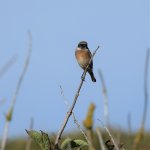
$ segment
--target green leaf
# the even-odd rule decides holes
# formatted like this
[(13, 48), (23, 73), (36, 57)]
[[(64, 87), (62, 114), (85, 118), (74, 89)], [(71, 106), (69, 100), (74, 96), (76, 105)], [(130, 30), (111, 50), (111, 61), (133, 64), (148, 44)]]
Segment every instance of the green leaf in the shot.
[(68, 139), (65, 139), (61, 145), (61, 149), (64, 150), (68, 148), (69, 147), (72, 140), (70, 138), (66, 138)]
[(26, 131), (28, 134), (34, 141), (35, 142), (41, 146), (42, 150), (45, 150), (45, 146), (43, 141), (43, 137), (42, 137), (41, 133), (38, 132), (33, 130), (30, 131), (26, 130)]
[(86, 142), (82, 140), (73, 140), (69, 138), (68, 138), (64, 140), (61, 146), (61, 148), (62, 150), (66, 150), (68, 148), (75, 148), (80, 147), (81, 148), (88, 145), (87, 142)]
[(73, 141), (77, 144), (75, 145), (79, 145), (81, 148), (85, 146), (88, 146), (88, 143), (82, 140), (75, 140)]
[(44, 150), (50, 150), (51, 149), (51, 145), (50, 140), (48, 134), (42, 131), (41, 132), (44, 146)]

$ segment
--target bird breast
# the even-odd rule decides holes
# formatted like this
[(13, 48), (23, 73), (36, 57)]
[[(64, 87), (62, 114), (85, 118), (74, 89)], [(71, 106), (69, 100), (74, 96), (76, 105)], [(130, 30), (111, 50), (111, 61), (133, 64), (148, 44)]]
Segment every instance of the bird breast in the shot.
[(84, 69), (85, 69), (89, 62), (91, 57), (90, 52), (87, 50), (76, 50), (75, 54), (76, 56), (76, 58), (80, 66)]

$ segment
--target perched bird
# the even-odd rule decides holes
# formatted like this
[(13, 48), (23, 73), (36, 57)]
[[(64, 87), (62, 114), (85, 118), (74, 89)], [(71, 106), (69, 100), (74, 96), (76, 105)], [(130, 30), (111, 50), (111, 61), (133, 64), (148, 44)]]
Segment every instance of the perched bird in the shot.
[(85, 69), (89, 63), (89, 66), (87, 70), (87, 71), (90, 75), (93, 82), (96, 82), (96, 80), (94, 76), (93, 69), (93, 61), (91, 61), (90, 65), (89, 62), (91, 58), (92, 55), (88, 47), (88, 43), (84, 41), (81, 41), (78, 45), (75, 52), (75, 55), (78, 63), (83, 70), (85, 70)]

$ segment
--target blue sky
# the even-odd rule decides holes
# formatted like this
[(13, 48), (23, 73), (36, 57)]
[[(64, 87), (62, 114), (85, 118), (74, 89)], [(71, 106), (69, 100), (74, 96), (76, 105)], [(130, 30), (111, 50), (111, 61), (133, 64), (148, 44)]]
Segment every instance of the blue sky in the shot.
[[(84, 40), (89, 43), (89, 47), (93, 52), (99, 44), (101, 48), (97, 53), (94, 59), (94, 72), (97, 79), (97, 83), (92, 83), (88, 74), (86, 80), (82, 89), (77, 103), (75, 109), (75, 115), (81, 125), (86, 113), (90, 102), (96, 103), (95, 120), (95, 125), (99, 125), (98, 118), (104, 121), (103, 114), (103, 97), (101, 91), (101, 83), (97, 72), (100, 68), (103, 73), (108, 91), (110, 123), (114, 126), (127, 129), (127, 116), (130, 111), (131, 119), (132, 129), (137, 129), (140, 125), (142, 115), (144, 98), (143, 89), (144, 67), (146, 50), (150, 45), (149, 36), (150, 30), (148, 29), (149, 25), (149, 7), (148, 0), (122, 0), (104, 1), (96, 0), (92, 1), (82, 0), (71, 1), (69, 0), (59, 1), (43, 0), (45, 1), (30, 0), (22, 1), (16, 0), (10, 1), (6, 0), (0, 2), (0, 66), (3, 66), (12, 56), (17, 55), (17, 61), (0, 79), (0, 99), (5, 98), (6, 102), (0, 106), (0, 133), (2, 133), (4, 122), (4, 113), (8, 110), (16, 85), (18, 79), (21, 72), (25, 57), (27, 53), (28, 45), (27, 29), (31, 29), (33, 40), (33, 50), (29, 68), (25, 77), (16, 103), (13, 119), (10, 126), (10, 135), (25, 135), (24, 129), (28, 128), (31, 116), (34, 118), (34, 129), (53, 132), (59, 129), (66, 114), (67, 108), (61, 95), (59, 85), (63, 87), (64, 93), (71, 105), (73, 98), (79, 84), (82, 71), (79, 67), (75, 59), (74, 52), (79, 41)], [(72, 129), (77, 129), (71, 117), (67, 126), (66, 131)], [(146, 123), (146, 128), (150, 130), (150, 119), (148, 117)], [(150, 117), (150, 112), (148, 108), (148, 115)], [(147, 107), (150, 108), (150, 103)]]

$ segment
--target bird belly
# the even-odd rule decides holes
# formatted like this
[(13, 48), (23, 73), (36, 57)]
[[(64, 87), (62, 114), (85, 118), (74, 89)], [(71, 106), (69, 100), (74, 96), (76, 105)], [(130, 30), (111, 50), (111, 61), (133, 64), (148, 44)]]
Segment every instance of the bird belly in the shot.
[(86, 59), (82, 57), (80, 57), (78, 61), (79, 65), (84, 69), (85, 69), (89, 62), (89, 59)]
[(86, 68), (89, 62), (91, 57), (88, 51), (76, 51), (76, 56), (78, 63), (80, 66), (81, 67), (84, 69)]

